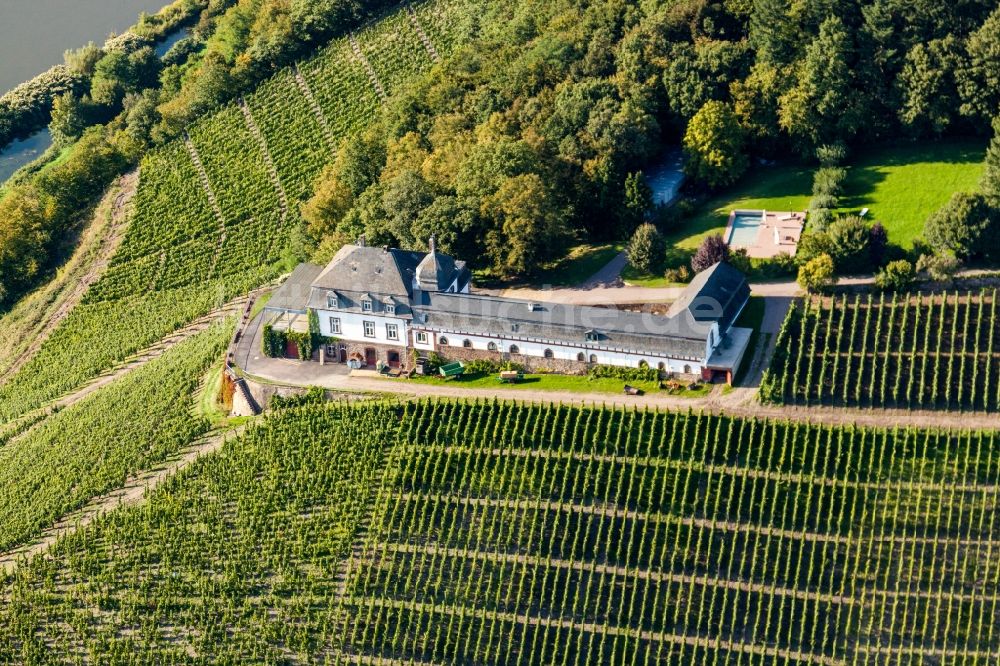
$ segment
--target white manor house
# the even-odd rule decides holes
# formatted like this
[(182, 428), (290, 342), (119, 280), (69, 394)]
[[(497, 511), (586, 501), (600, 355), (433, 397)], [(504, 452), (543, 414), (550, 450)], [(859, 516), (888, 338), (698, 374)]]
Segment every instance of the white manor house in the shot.
[[(262, 322), (277, 331), (308, 332), (310, 315), (314, 312), (321, 334), (332, 339), (313, 356), (321, 363), (343, 363), (355, 367), (385, 365), (406, 371), (414, 356), (436, 354), (448, 361), (482, 359), (516, 362), (528, 369), (581, 374), (594, 364), (659, 368), (664, 375), (680, 375), (711, 380), (721, 376), (731, 383), (749, 341), (751, 331), (732, 326), (750, 299), (750, 287), (742, 273), (723, 262), (697, 275), (665, 315), (506, 298), (474, 293), (467, 264), (437, 251), (431, 238), (429, 253), (367, 246), (363, 241), (342, 247), (327, 266), (300, 264), (266, 304)], [(298, 352), (290, 342), (287, 355), (294, 358)]]

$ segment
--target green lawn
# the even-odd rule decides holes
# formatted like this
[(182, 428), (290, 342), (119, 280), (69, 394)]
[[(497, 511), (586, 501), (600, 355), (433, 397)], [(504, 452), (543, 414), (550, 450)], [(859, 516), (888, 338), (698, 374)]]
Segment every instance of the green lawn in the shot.
[[(626, 383), (641, 389), (646, 393), (667, 393), (658, 388), (657, 382), (626, 382), (620, 379), (608, 378), (590, 379), (586, 376), (553, 374), (526, 375), (522, 381), (515, 384), (501, 384), (495, 374), (480, 374), (476, 375), (465, 375), (447, 380), (436, 376), (416, 376), (408, 380), (402, 379), (396, 381), (405, 381), (447, 386), (513, 391), (526, 390), (556, 391), (561, 392), (621, 394)], [(680, 397), (698, 398), (707, 395), (712, 389), (712, 385), (700, 384), (696, 390), (684, 390), (676, 395)]]
[(625, 243), (611, 243), (603, 244), (581, 243), (569, 247), (564, 256), (557, 260), (541, 265), (532, 276), (525, 279), (512, 280), (499, 277), (486, 269), (479, 269), (474, 271), (474, 282), (479, 286), (497, 289), (515, 287), (526, 287), (539, 288), (543, 286), (560, 287), (572, 287), (585, 282), (608, 263), (620, 252), (625, 249)]
[[(983, 168), (985, 143), (977, 139), (953, 139), (877, 147), (854, 156), (849, 165), (841, 212), (856, 213), (865, 207), (869, 208), (868, 219), (881, 221), (888, 231), (891, 243), (909, 248), (921, 233), (926, 218), (947, 201), (954, 192), (975, 190)], [(667, 265), (678, 265), (683, 255), (692, 253), (707, 235), (724, 232), (730, 212), (735, 209), (752, 209), (805, 211), (808, 207), (816, 165), (790, 165), (778, 167), (751, 167), (750, 173), (737, 184), (707, 201), (678, 231), (667, 234), (667, 240), (676, 250)], [(637, 285), (662, 286), (666, 282), (655, 276), (635, 276)]]
[(555, 262), (543, 266), (532, 279), (533, 283), (540, 285), (548, 285), (560, 287), (578, 285), (585, 282), (613, 259), (625, 247), (622, 243), (600, 244), (588, 244), (584, 243), (570, 248), (565, 257)]
[(957, 139), (940, 142), (922, 142), (876, 149), (858, 155), (851, 165), (841, 202), (846, 212), (857, 212), (867, 206), (870, 210), (868, 218), (881, 221), (888, 231), (890, 242), (908, 249), (921, 234), (927, 217), (947, 202), (954, 192), (976, 190), (983, 168), (985, 145), (982, 140)]

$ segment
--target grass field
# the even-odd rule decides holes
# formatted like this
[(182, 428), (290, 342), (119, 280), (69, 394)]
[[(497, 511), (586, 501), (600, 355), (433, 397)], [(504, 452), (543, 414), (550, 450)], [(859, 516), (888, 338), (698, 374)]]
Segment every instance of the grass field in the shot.
[(985, 145), (981, 139), (925, 142), (875, 149), (861, 154), (852, 162), (841, 203), (846, 212), (857, 212), (866, 207), (870, 209), (869, 217), (881, 221), (888, 231), (891, 242), (909, 250), (922, 233), (924, 224), (928, 216), (947, 202), (954, 192), (976, 190), (983, 168)]
[(741, 664), (993, 664), (1000, 644), (997, 500), (1000, 446), (997, 434), (842, 428), (695, 414), (488, 402), (422, 401), (404, 404), (312, 405), (277, 412), (215, 454), (204, 457), (153, 492), (143, 505), (110, 512), (0, 581), (0, 663), (201, 664), (463, 664), (538, 666)]

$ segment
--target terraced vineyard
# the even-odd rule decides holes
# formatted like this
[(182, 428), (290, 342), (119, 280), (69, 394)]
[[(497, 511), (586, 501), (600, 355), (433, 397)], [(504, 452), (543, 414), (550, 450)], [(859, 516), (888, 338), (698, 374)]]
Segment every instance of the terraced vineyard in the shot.
[(813, 298), (791, 311), (778, 338), (776, 355), (761, 387), (763, 399), (790, 404), (887, 407), (910, 409), (941, 409), (992, 412), (1000, 411), (1000, 329), (997, 325), (998, 307), (996, 290), (975, 292), (954, 292), (905, 296), (866, 295)]
[(265, 427), (157, 491), (146, 508), (115, 514), (60, 545), (48, 560), (38, 560), (4, 585), (12, 603), (0, 615), (0, 659), (57, 644), (59, 654), (90, 650), (108, 664), (132, 659), (234, 661), (358, 664), (472, 663), (487, 664), (777, 664), (993, 663), (1000, 648), (997, 609), (1000, 587), (998, 504), (1000, 497), (1000, 438), (987, 434), (840, 429), (695, 415), (495, 403), (423, 402), (391, 409), (384, 405), (304, 407), (272, 416)]
[[(434, 48), (443, 58), (476, 30), (465, 21), (475, 4), (433, 0), (412, 9), (401, 8), (350, 37), (334, 41), (311, 59), (279, 73), (245, 98), (195, 123), (187, 136), (149, 154), (144, 159), (130, 227), (106, 274), (87, 292), (82, 305), (50, 337), (36, 357), (0, 389), (0, 424), (78, 386), (81, 382), (213, 308), (277, 276), (277, 262), (298, 219), (298, 205), (311, 191), (312, 183), (340, 141), (372, 121), (382, 102), (367, 74), (365, 63), (383, 76), (390, 92), (433, 65), (432, 54), (421, 40), (419, 30), (442, 42)], [(356, 41), (364, 60), (355, 55), (351, 40)]]

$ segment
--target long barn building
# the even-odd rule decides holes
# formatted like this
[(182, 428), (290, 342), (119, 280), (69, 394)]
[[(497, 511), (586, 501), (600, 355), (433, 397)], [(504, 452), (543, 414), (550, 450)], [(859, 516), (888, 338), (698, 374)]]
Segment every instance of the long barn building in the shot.
[(427, 253), (357, 244), (344, 246), (326, 267), (302, 263), (272, 296), (265, 309), (264, 320), (276, 330), (307, 331), (311, 313), (318, 322), (320, 333), (332, 339), (320, 352), (322, 362), (368, 366), (385, 365), (407, 369), (413, 356), (436, 353), (446, 360), (506, 359), (530, 369), (581, 374), (595, 364), (631, 367), (647, 365), (668, 374), (698, 377), (709, 380), (721, 375), (731, 382), (749, 341), (750, 331), (732, 326), (749, 300), (750, 288), (743, 274), (722, 262), (697, 275), (665, 315), (513, 299), (472, 293), (471, 273), (465, 263), (435, 250), (433, 239)]

